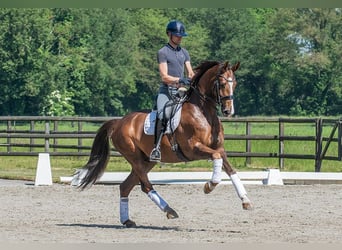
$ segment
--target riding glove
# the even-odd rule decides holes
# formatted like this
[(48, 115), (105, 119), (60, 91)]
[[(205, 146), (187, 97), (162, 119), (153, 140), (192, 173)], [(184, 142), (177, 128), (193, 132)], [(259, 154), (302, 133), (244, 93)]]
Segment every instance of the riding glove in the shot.
[(179, 84), (187, 86), (189, 86), (191, 82), (191, 79), (189, 78), (183, 77), (185, 78), (180, 78), (179, 80)]

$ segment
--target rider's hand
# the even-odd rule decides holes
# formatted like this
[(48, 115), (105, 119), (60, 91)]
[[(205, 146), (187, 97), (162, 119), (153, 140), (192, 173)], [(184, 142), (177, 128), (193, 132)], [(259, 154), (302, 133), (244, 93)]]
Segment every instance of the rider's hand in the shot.
[(189, 78), (183, 77), (185, 78), (180, 78), (179, 80), (179, 84), (185, 86), (189, 86), (191, 82), (191, 79)]

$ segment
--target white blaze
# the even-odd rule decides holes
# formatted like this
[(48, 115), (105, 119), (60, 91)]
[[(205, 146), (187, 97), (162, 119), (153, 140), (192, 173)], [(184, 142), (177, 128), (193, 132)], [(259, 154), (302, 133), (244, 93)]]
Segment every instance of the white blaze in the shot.
[[(233, 80), (230, 76), (228, 79), (228, 82), (230, 90), (230, 95), (233, 96)], [(235, 111), (234, 108), (234, 101), (232, 98), (231, 103), (231, 115), (233, 115)]]

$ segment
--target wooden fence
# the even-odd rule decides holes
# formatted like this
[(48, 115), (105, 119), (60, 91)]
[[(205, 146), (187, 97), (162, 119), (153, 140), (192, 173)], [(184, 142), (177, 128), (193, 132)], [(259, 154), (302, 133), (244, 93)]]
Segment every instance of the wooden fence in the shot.
[[(245, 157), (247, 164), (251, 162), (251, 158), (257, 157), (272, 158), (278, 158), (279, 162), (279, 168), (283, 168), (284, 164), (284, 159), (288, 158), (297, 159), (311, 159), (315, 160), (315, 171), (319, 173), (323, 159), (342, 161), (342, 143), (341, 139), (342, 131), (342, 119), (305, 118), (225, 118), (221, 117), (223, 124), (228, 123), (231, 128), (236, 124), (241, 123), (245, 124), (245, 130), (243, 134), (225, 134), (225, 140), (241, 140), (245, 142), (245, 150), (242, 152), (227, 151), (227, 155), (231, 157)], [(110, 119), (121, 119), (121, 117), (56, 117), (34, 116), (7, 116), (5, 117), (0, 117), (0, 156), (36, 156), (40, 152), (47, 152), (52, 155), (57, 156), (88, 156), (91, 148), (91, 143), (96, 133), (97, 128), (104, 122)], [(285, 153), (285, 141), (306, 141), (315, 143), (315, 150), (310, 154), (304, 154), (300, 152), (293, 154)], [(284, 128), (290, 123), (295, 124), (311, 124), (314, 132), (312, 135), (287, 135)], [(256, 140), (277, 141), (279, 149), (275, 152), (253, 152), (252, 147), (252, 141), (258, 141)], [(276, 133), (272, 135), (268, 134), (252, 134), (252, 124), (263, 123), (265, 127), (269, 124), (277, 124), (278, 129)], [(337, 150), (336, 155), (327, 155), (328, 148), (332, 143), (337, 143)], [(323, 136), (323, 128), (331, 129), (329, 136)], [(113, 149), (112, 156), (121, 156), (118, 152)], [(64, 129), (60, 127), (64, 124)], [(65, 142), (69, 140), (73, 143)]]

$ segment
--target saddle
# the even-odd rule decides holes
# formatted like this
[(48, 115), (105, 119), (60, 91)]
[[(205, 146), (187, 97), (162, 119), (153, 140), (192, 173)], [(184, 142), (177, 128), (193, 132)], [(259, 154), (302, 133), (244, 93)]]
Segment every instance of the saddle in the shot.
[[(174, 104), (173, 110), (171, 118), (167, 121), (166, 129), (164, 133), (165, 134), (173, 134), (180, 122), (182, 106), (183, 103), (178, 102)], [(144, 133), (148, 135), (154, 135), (155, 131), (155, 127), (157, 116), (157, 110), (152, 110), (146, 117), (144, 123)]]

